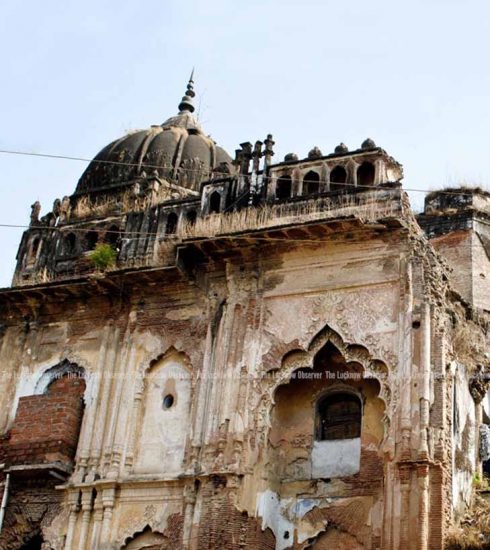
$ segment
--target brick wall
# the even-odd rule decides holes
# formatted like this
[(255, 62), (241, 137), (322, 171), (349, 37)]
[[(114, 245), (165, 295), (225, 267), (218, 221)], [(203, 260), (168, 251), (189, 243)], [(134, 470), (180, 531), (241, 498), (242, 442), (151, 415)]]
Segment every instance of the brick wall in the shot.
[(234, 505), (232, 493), (225, 486), (227, 482), (223, 479), (215, 479), (203, 486), (203, 516), (200, 522), (196, 548), (200, 550), (213, 550), (217, 549), (236, 550), (244, 549), (265, 550), (273, 550), (276, 546), (275, 537), (269, 529), (262, 531), (260, 520), (250, 517), (245, 513), (240, 512)]
[(490, 231), (487, 224), (479, 223), (474, 227), (477, 232), (473, 233), (472, 246), (472, 264), (473, 302), (475, 307), (490, 310), (490, 262), (489, 258), (490, 250)]
[(55, 461), (70, 462), (73, 458), (76, 450), (83, 411), (83, 404), (82, 397), (85, 387), (84, 379), (66, 376), (51, 383), (46, 394), (29, 396), (20, 398), (15, 419), (10, 433), (10, 437), (6, 451), (8, 464), (26, 464), (51, 462)]
[(466, 300), (471, 303), (473, 299), (472, 267), (472, 231), (468, 230), (460, 230), (458, 231), (453, 231), (444, 235), (431, 239), (431, 243), (439, 253), (444, 256), (452, 269), (450, 276), (450, 282), (456, 290)]

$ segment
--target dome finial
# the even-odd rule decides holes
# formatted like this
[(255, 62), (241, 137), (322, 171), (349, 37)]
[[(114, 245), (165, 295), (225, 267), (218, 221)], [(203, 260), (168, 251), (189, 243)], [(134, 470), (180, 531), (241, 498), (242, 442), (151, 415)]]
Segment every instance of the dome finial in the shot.
[(193, 102), (193, 98), (195, 97), (195, 93), (193, 87), (194, 82), (193, 78), (194, 74), (194, 67), (191, 73), (186, 92), (181, 101), (179, 105), (179, 114), (187, 111), (191, 113), (194, 112), (195, 108)]

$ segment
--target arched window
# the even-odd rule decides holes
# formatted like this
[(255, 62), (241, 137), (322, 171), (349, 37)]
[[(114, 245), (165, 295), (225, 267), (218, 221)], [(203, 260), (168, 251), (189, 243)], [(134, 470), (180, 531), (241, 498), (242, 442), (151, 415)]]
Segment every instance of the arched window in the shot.
[(375, 169), (373, 164), (369, 162), (365, 162), (357, 169), (357, 186), (372, 186), (374, 183)]
[(344, 185), (347, 181), (347, 174), (346, 169), (342, 166), (338, 165), (331, 171), (330, 176), (330, 191), (336, 191), (345, 187)]
[(310, 171), (303, 177), (303, 195), (315, 194), (319, 192), (319, 182), (320, 178), (318, 173), (314, 171)]
[(191, 210), (187, 212), (186, 216), (186, 220), (188, 224), (193, 225), (196, 221), (197, 217), (197, 213), (195, 210)]
[(317, 409), (317, 440), (334, 440), (360, 438), (361, 433), (362, 408), (359, 397), (350, 393), (331, 393), (319, 401)]
[(209, 212), (212, 213), (219, 213), (221, 208), (221, 194), (217, 191), (215, 191), (210, 195), (209, 200)]
[(67, 255), (71, 255), (75, 253), (76, 249), (76, 235), (73, 233), (69, 233), (65, 236), (64, 241), (64, 254)]
[(106, 233), (105, 237), (105, 241), (109, 244), (114, 248), (117, 248), (119, 244), (120, 238), (121, 237), (119, 227), (115, 225), (111, 225), (113, 226), (110, 226)]
[(176, 213), (172, 212), (168, 215), (166, 225), (166, 233), (167, 235), (174, 234), (176, 234), (175, 233), (177, 229), (178, 217)]
[(88, 232), (85, 236), (85, 246), (87, 250), (94, 250), (97, 244), (98, 240), (98, 232), (93, 230)]
[(46, 393), (50, 385), (55, 381), (64, 377), (68, 377), (72, 379), (79, 380), (85, 379), (85, 372), (83, 368), (78, 366), (76, 363), (71, 363), (66, 359), (45, 371), (41, 376), (36, 384), (34, 391), (34, 395), (41, 395)]
[(172, 351), (153, 362), (144, 377), (144, 392), (140, 404), (141, 422), (138, 433), (138, 439), (137, 451), (134, 461), (134, 474), (176, 474), (181, 471), (185, 454), (185, 440), (175, 437), (176, 429), (186, 425), (189, 420), (189, 414), (192, 395), (190, 368), (187, 357), (183, 354)]
[(31, 244), (29, 251), (29, 260), (33, 262), (36, 258), (39, 250), (40, 244), (40, 237), (35, 237)]
[(276, 199), (285, 199), (291, 197), (292, 185), (292, 181), (290, 176), (282, 176), (277, 180), (276, 187)]

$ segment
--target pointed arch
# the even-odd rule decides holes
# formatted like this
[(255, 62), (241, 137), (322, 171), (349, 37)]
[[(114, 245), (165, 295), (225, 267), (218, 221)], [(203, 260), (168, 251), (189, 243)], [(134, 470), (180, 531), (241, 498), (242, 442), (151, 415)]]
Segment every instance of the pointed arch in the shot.
[(362, 187), (362, 186), (369, 187), (374, 185), (375, 179), (375, 168), (373, 164), (369, 161), (365, 161), (358, 167), (357, 172), (357, 186)]
[(330, 191), (338, 191), (346, 188), (347, 178), (348, 180), (348, 174), (346, 168), (342, 165), (336, 165), (332, 170), (330, 174)]
[(271, 370), (277, 371), (277, 376), (271, 377), (268, 387), (262, 398), (262, 405), (268, 409), (275, 404), (274, 394), (278, 387), (290, 382), (294, 372), (307, 369), (313, 370), (315, 357), (328, 343), (332, 344), (342, 356), (348, 365), (356, 363), (361, 367), (364, 378), (373, 378), (379, 383), (379, 393), (378, 398), (383, 401), (385, 410), (383, 421), (386, 433), (389, 423), (388, 411), (391, 403), (390, 378), (390, 370), (384, 361), (374, 357), (366, 347), (362, 345), (345, 342), (341, 336), (327, 325), (325, 327), (312, 337), (306, 349), (295, 348), (288, 351), (281, 359), (277, 367)]
[(65, 256), (70, 256), (76, 253), (77, 245), (77, 238), (74, 232), (69, 232), (64, 236), (63, 240), (63, 244), (62, 251)]
[(173, 212), (172, 212), (168, 214), (167, 219), (165, 233), (167, 235), (171, 235), (176, 233), (178, 225), (178, 217), (177, 213)]
[(310, 171), (306, 173), (303, 179), (303, 195), (315, 194), (319, 192), (320, 186), (320, 177), (319, 173), (314, 170), (310, 170)]
[(376, 482), (380, 482), (380, 470), (382, 447), (388, 434), (387, 405), (381, 394), (381, 388), (386, 384), (381, 375), (383, 365), (378, 365), (364, 346), (344, 342), (340, 335), (327, 326), (313, 337), (306, 349), (289, 351), (283, 358), (277, 378), (272, 382), (265, 412), (270, 453), (269, 462), (276, 465), (276, 471), (270, 473), (274, 479), (315, 479), (348, 477), (359, 473), (364, 478), (370, 475), (362, 456), (366, 457), (371, 452), (375, 452)]
[(292, 180), (291, 176), (287, 175), (283, 175), (277, 180), (276, 187), (276, 198), (280, 200), (290, 198), (292, 191)]
[(105, 234), (105, 242), (111, 246), (115, 249), (120, 247), (121, 236), (121, 232), (118, 226), (113, 224), (108, 229)]
[(144, 376), (158, 363), (163, 360), (166, 360), (170, 358), (175, 358), (180, 360), (185, 368), (190, 372), (192, 368), (191, 365), (191, 361), (189, 355), (185, 352), (178, 349), (173, 345), (170, 345), (166, 350), (153, 357), (150, 361), (145, 361), (140, 364), (139, 370), (142, 376)]
[(209, 197), (209, 213), (211, 214), (215, 213), (219, 213), (221, 209), (221, 204), (222, 200), (220, 191), (215, 190), (217, 191), (212, 192)]
[(143, 474), (159, 474), (176, 475), (181, 469), (184, 461), (187, 438), (181, 436), (189, 429), (194, 381), (192, 376), (190, 358), (171, 345), (167, 350), (140, 367), (138, 384), (136, 385), (134, 398), (137, 404), (132, 421), (134, 427), (138, 426), (138, 446), (134, 437), (129, 454), (134, 455), (133, 472)]
[(165, 549), (170, 542), (168, 538), (161, 532), (154, 530), (148, 524), (141, 530), (136, 532), (131, 536), (126, 538), (122, 547), (120, 548), (123, 550), (141, 550)]
[(85, 369), (76, 363), (72, 362), (67, 359), (64, 359), (56, 365), (44, 371), (35, 385), (34, 395), (38, 395), (45, 394), (52, 382), (65, 376), (69, 376), (75, 378), (81, 378), (85, 379)]

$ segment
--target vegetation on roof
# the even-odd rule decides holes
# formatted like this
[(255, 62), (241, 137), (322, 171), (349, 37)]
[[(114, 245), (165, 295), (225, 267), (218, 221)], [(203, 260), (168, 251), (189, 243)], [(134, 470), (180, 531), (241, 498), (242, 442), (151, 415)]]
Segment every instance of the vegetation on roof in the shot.
[(441, 194), (448, 193), (453, 194), (457, 193), (464, 194), (478, 194), (490, 197), (490, 192), (477, 185), (461, 184), (456, 186), (448, 186), (432, 191), (426, 195), (426, 201), (429, 201)]

